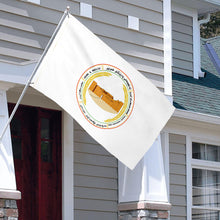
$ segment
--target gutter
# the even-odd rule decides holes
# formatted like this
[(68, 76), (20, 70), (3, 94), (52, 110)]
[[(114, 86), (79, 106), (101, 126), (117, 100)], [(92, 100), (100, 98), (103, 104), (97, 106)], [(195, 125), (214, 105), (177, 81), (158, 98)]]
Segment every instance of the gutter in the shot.
[(205, 14), (204, 19), (202, 19), (198, 21), (199, 25), (201, 25), (209, 22), (211, 17), (210, 13), (206, 13), (208, 14)]
[(220, 125), (220, 117), (218, 116), (210, 115), (196, 112), (188, 111), (184, 110), (176, 109), (172, 117), (182, 118), (185, 119), (189, 119), (195, 121), (208, 123), (216, 125)]
[(194, 22), (196, 23), (195, 26), (197, 27), (193, 28), (194, 36), (196, 36), (195, 39), (193, 37), (193, 51), (194, 53), (193, 57), (195, 62), (194, 63), (194, 78), (198, 79), (198, 78), (202, 77), (203, 79), (205, 76), (205, 72), (202, 72), (201, 67), (201, 58), (200, 35), (200, 27), (201, 25), (206, 23), (210, 21), (211, 16), (210, 13), (207, 13), (203, 15), (204, 18), (199, 20), (199, 18), (198, 17), (198, 21)]
[(214, 4), (218, 6), (220, 6), (220, 4), (219, 0), (202, 0), (208, 3)]

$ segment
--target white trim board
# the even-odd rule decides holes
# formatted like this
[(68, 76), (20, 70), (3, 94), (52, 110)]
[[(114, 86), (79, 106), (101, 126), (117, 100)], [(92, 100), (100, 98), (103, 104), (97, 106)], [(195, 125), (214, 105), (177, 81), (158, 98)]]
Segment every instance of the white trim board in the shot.
[(62, 212), (63, 220), (67, 220), (71, 219), (74, 220), (74, 134), (74, 123), (72, 117), (67, 113), (63, 111), (62, 114)]
[(164, 0), (163, 9), (163, 14), (164, 38), (164, 94), (170, 96), (172, 96), (172, 17), (171, 4), (171, 0)]
[(187, 201), (187, 220), (191, 220), (192, 210), (191, 208), (192, 204), (192, 168), (191, 164), (192, 156), (192, 143), (191, 138), (188, 134), (186, 137), (186, 170), (186, 181)]
[(198, 79), (201, 71), (201, 60), (200, 43), (200, 26), (198, 20), (198, 14), (197, 10), (194, 14), (193, 12), (193, 77), (196, 79)]

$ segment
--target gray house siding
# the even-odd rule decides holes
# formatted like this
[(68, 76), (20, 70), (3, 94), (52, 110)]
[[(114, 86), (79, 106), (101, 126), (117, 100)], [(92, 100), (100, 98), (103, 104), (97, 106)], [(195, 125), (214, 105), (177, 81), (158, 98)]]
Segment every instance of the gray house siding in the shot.
[[(106, 1), (94, 0), (84, 0), (83, 2), (93, 5), (93, 15), (92, 19), (80, 16), (80, 0), (42, 0), (40, 5), (31, 3), (26, 0), (0, 0), (0, 59), (4, 61), (24, 64), (28, 61), (38, 60), (49, 40), (67, 5), (70, 5), (70, 12), (86, 26), (106, 43), (114, 50), (134, 66), (138, 70), (152, 81), (162, 92), (164, 88), (163, 26), (163, 1), (159, 0), (136, 1), (128, 0), (110, 0)], [(117, 183), (117, 160), (108, 153), (89, 136), (79, 125), (75, 124), (74, 139), (75, 139), (74, 178), (74, 182), (75, 210), (74, 214), (76, 220), (82, 219), (86, 220), (95, 219), (116, 220), (118, 215), (117, 210), (117, 192), (118, 188)], [(128, 28), (128, 23), (127, 19), (128, 15), (138, 17), (139, 19), (139, 30), (133, 30)]]
[(173, 52), (173, 72), (189, 76), (193, 76), (193, 22), (192, 17), (191, 17), (174, 12), (172, 12), (172, 22)]
[(170, 214), (170, 219), (173, 220), (186, 220), (187, 213), (186, 206), (186, 140), (185, 136), (180, 135), (170, 134), (169, 137), (169, 145), (170, 153), (169, 151), (170, 165), (170, 201), (172, 205), (171, 211)]
[(117, 219), (117, 206), (118, 202), (117, 189), (118, 189), (117, 182), (117, 162), (116, 158), (112, 156), (101, 146), (96, 142), (75, 122), (74, 138), (75, 142), (74, 143), (75, 150), (74, 151), (74, 187), (75, 211), (74, 215), (76, 220), (83, 219), (87, 220), (92, 219), (103, 219), (110, 220)]
[[(22, 63), (26, 61), (39, 59), (61, 16), (67, 5), (71, 7), (71, 13), (76, 16), (79, 20), (104, 41), (119, 54), (150, 79), (162, 90), (164, 89), (163, 78), (163, 15), (162, 10), (163, 2), (159, 0), (151, 0), (144, 2), (139, 1), (135, 2), (126, 0), (122, 1), (117, 0), (101, 1), (96, 0), (90, 1), (82, 1), (93, 5), (93, 18), (91, 19), (79, 16), (80, 1), (75, 0), (67, 1), (62, 1), (42, 0), (40, 5), (30, 3), (26, 1), (12, 0), (6, 1), (0, 0), (0, 23), (1, 27), (0, 32), (0, 48), (1, 52), (0, 59), (10, 61)], [(140, 30), (136, 31), (127, 28), (127, 16), (130, 15), (140, 18)]]

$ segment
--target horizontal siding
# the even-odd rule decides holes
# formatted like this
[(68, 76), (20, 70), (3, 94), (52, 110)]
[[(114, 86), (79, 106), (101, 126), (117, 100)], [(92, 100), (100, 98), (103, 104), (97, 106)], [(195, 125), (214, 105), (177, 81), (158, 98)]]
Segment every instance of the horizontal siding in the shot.
[(83, 187), (85, 188), (79, 187), (75, 187), (75, 197), (77, 198), (88, 199), (103, 200), (110, 201), (114, 201), (115, 203), (115, 198), (117, 198), (117, 191), (112, 189), (106, 190), (107, 189), (103, 189), (97, 188), (99, 189), (94, 188), (92, 191), (90, 188)]
[(172, 14), (172, 18), (173, 18), (172, 22), (173, 52), (173, 72), (185, 75), (192, 76), (193, 76), (193, 24), (192, 17), (191, 17), (174, 12)]
[(113, 179), (102, 177), (97, 177), (89, 176), (78, 174), (79, 175), (75, 175), (74, 179), (75, 183), (75, 186), (81, 187), (84, 188), (84, 187), (89, 188), (92, 190), (94, 188), (107, 189), (105, 190), (113, 189), (117, 191), (117, 179)]
[[(161, 15), (163, 9), (162, 8), (163, 6), (162, 1), (158, 0), (147, 0), (149, 1), (136, 0), (135, 2), (131, 0), (110, 0), (106, 1), (94, 0), (84, 0), (83, 2), (90, 4), (92, 4), (95, 8), (99, 8), (119, 14), (128, 15), (130, 15), (138, 17), (142, 20), (148, 21), (152, 23), (158, 24), (162, 24), (163, 20), (163, 18)], [(72, 2), (80, 2), (80, 0), (69, 0)], [(44, 0), (45, 3), (47, 3), (47, 0)], [(153, 15), (154, 17), (151, 16)]]
[(117, 206), (118, 202), (117, 173), (117, 162), (116, 158), (112, 156), (101, 146), (92, 138), (75, 122), (74, 131), (74, 198), (75, 210), (74, 214), (76, 220), (85, 219), (100, 219), (103, 215), (104, 219), (117, 219)]
[(113, 213), (109, 212), (109, 213), (97, 211), (80, 210), (76, 210), (75, 213), (75, 219), (84, 220), (84, 219), (87, 220), (87, 219), (92, 220), (102, 220), (100, 219), (109, 220), (116, 220), (117, 218), (117, 213)]
[[(1, 52), (8, 56), (13, 56), (19, 58), (28, 59), (28, 57), (32, 60), (38, 60), (38, 59), (42, 52), (42, 50), (36, 48), (32, 48), (22, 45), (15, 44), (13, 43), (0, 40), (0, 44)], [(22, 49), (22, 51), (19, 50)]]
[(75, 196), (75, 210), (83, 210), (98, 211), (103, 210), (107, 212), (111, 212), (114, 213), (117, 209), (117, 202), (102, 200), (86, 199), (76, 198)]
[[(79, 16), (80, 0), (42, 0), (40, 5), (33, 4), (23, 0), (0, 0), (0, 23), (1, 27), (0, 34), (0, 59), (10, 61), (21, 63), (25, 61), (39, 59), (67, 5), (69, 5), (72, 14), (114, 50), (152, 81), (157, 86), (162, 90), (164, 86), (163, 66), (163, 2), (160, 0), (137, 1), (127, 0), (110, 0), (106, 1), (94, 0), (84, 0), (82, 1), (93, 5), (93, 18), (91, 19)], [(74, 214), (76, 220), (87, 220), (94, 219), (117, 220), (118, 179), (117, 175), (117, 160), (111, 155), (92, 138), (75, 122), (74, 139), (74, 189), (75, 209)], [(140, 18), (140, 30), (136, 31), (127, 28), (127, 18), (128, 14)]]
[(170, 218), (171, 220), (182, 219), (186, 220), (186, 143), (185, 136), (170, 134), (169, 137), (169, 145), (170, 153), (169, 151), (170, 167), (170, 201), (172, 205), (172, 206), (170, 214)]
[(101, 39), (106, 43), (113, 49), (118, 53), (125, 54), (142, 59), (146, 59), (160, 63), (164, 62), (163, 61), (163, 52), (158, 50), (153, 49), (149, 47), (145, 47), (141, 45), (137, 45), (132, 43), (132, 42), (119, 41), (105, 36), (100, 36)]
[(97, 155), (96, 153), (94, 154), (82, 152), (77, 152), (75, 153), (76, 157), (76, 162), (86, 164), (106, 167), (115, 168), (115, 167), (117, 163), (116, 159), (113, 160), (112, 157), (104, 155)]
[[(134, 3), (133, 1), (126, 1), (112, 0), (106, 1), (92, 0), (82, 1), (93, 5), (93, 18), (91, 19), (79, 16), (80, 0), (62, 0), (64, 1), (41, 0), (41, 4), (39, 5), (17, 0), (15, 1), (10, 0), (8, 1), (0, 0), (0, 24), (3, 28), (0, 32), (0, 39), (5, 46), (0, 47), (2, 52), (0, 58), (4, 60), (19, 62), (30, 60), (38, 60), (65, 9), (66, 5), (70, 6), (72, 14), (76, 16), (79, 20), (114, 50), (148, 78), (158, 87), (162, 90), (164, 86), (163, 79), (163, 19), (162, 8), (163, 4), (161, 0), (138, 1)], [(127, 16), (130, 15), (140, 18), (140, 31), (135, 31), (127, 28)]]
[(147, 0), (149, 1), (136, 0), (135, 2), (132, 0), (120, 0), (118, 1), (129, 3), (133, 5), (136, 5), (146, 9), (152, 9), (150, 10), (161, 12), (162, 10), (162, 0)]

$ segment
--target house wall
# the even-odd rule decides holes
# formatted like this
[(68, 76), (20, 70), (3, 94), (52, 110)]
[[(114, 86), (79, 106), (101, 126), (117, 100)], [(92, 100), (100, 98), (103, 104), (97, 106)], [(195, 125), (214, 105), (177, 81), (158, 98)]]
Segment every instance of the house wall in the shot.
[[(26, 0), (22, 1), (18, 0), (10, 0), (8, 1), (0, 0), (1, 15), (0, 16), (0, 25), (2, 25), (0, 32), (0, 46), (1, 54), (0, 59), (13, 61), (21, 63), (26, 61), (39, 59), (40, 55), (45, 47), (67, 5), (69, 5), (71, 13), (75, 15), (79, 20), (124, 58), (150, 79), (162, 90), (164, 89), (163, 80), (163, 16), (162, 12), (163, 8), (163, 2), (159, 0), (138, 1), (134, 2), (130, 0), (120, 0), (98, 1), (99, 0), (82, 1), (93, 5), (93, 19), (80, 16), (80, 0), (66, 0), (62, 1), (46, 0), (41, 0), (40, 5), (31, 3)], [(140, 31), (132, 30), (127, 28), (127, 16), (130, 15), (140, 18)]]
[(75, 130), (74, 131), (74, 150), (74, 181), (75, 179), (74, 187), (75, 207), (75, 211), (74, 215), (76, 220), (83, 219), (103, 219), (110, 220), (117, 219), (118, 194), (117, 192), (118, 188), (117, 177), (117, 160), (95, 141), (76, 123), (74, 125)]
[[(0, 32), (0, 49), (1, 51), (0, 60), (21, 64), (23, 65), (29, 61), (38, 60), (49, 40), (67, 5), (70, 5), (70, 12), (114, 50), (134, 66), (138, 70), (146, 76), (163, 92), (164, 86), (163, 26), (163, 0), (134, 1), (128, 0), (110, 0), (106, 1), (92, 0), (88, 0), (82, 1), (93, 6), (93, 13), (92, 19), (80, 16), (80, 0), (41, 0), (40, 5), (31, 3), (26, 0), (0, 0), (0, 23), (1, 27)], [(75, 124), (74, 139), (74, 158), (74, 199), (75, 219), (104, 219), (108, 220), (117, 219), (118, 214), (117, 175), (117, 160), (113, 157), (92, 139), (79, 125)], [(128, 28), (128, 15), (139, 18), (139, 30), (133, 30)], [(16, 102), (15, 98), (21, 92), (15, 90), (9, 94), (9, 100)], [(35, 105), (35, 99), (29, 99), (25, 104)], [(46, 99), (45, 104), (49, 101)], [(40, 100), (45, 98), (40, 97)]]
[(176, 12), (172, 12), (172, 26), (173, 48), (173, 72), (189, 76), (193, 76), (193, 18)]
[(170, 219), (173, 220), (185, 220), (187, 215), (186, 200), (186, 137), (182, 135), (170, 134), (169, 135), (169, 156), (170, 162), (169, 166), (170, 170), (170, 181), (169, 179), (170, 185), (170, 202), (172, 206), (170, 213)]

